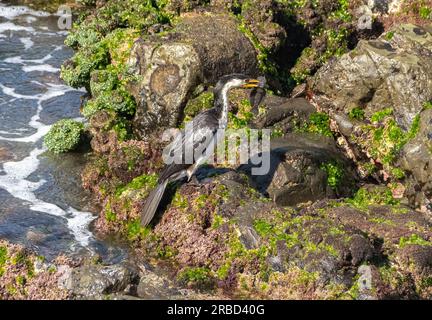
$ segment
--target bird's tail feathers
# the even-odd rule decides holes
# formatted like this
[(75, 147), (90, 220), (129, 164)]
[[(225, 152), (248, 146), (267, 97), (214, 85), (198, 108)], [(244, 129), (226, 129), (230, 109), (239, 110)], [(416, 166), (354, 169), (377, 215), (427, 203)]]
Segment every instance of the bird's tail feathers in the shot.
[(151, 221), (156, 213), (157, 210), (159, 206), (159, 204), (164, 194), (166, 188), (168, 184), (168, 180), (166, 180), (162, 182), (153, 190), (151, 192), (148, 196), (145, 204), (142, 210), (141, 219), (141, 224), (143, 227), (148, 225)]

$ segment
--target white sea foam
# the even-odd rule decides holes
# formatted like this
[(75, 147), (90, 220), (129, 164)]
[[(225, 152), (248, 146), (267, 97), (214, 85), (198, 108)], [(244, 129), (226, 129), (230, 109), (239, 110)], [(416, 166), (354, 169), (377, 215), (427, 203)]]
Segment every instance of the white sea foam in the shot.
[(34, 42), (30, 39), (32, 38), (27, 37), (25, 38), (20, 38), (20, 42), (24, 45), (24, 49), (27, 50), (31, 48), (32, 46), (33, 48)]
[(6, 31), (18, 31), (33, 32), (35, 31), (33, 27), (29, 27), (21, 26), (15, 24), (11, 22), (3, 22), (5, 23), (0, 23), (0, 33), (4, 33)]
[(60, 69), (47, 64), (42, 64), (44, 65), (26, 66), (25, 66), (22, 68), (24, 72), (35, 72), (33, 71), (45, 72), (56, 73), (60, 71)]
[(39, 100), (38, 95), (34, 96), (24, 95), (16, 93), (14, 88), (10, 88), (0, 83), (0, 89), (2, 89), (3, 93), (4, 94), (12, 97), (16, 99), (20, 99), (35, 100)]
[(5, 64), (6, 63), (15, 64), (25, 64), (29, 63), (36, 64), (43, 64), (47, 61), (52, 58), (52, 57), (51, 53), (47, 55), (40, 59), (22, 59), (22, 57), (20, 56), (11, 57), (4, 59)]
[[(86, 247), (92, 238), (92, 234), (89, 230), (89, 223), (94, 220), (94, 216), (88, 212), (82, 212), (70, 207), (63, 209), (56, 205), (42, 201), (36, 197), (35, 191), (46, 182), (43, 180), (36, 182), (26, 180), (31, 174), (37, 170), (40, 162), (38, 158), (45, 150), (44, 148), (36, 148), (31, 151), (29, 156), (20, 161), (14, 162), (7, 162), (3, 164), (4, 175), (0, 175), (0, 188), (3, 188), (16, 198), (23, 200), (30, 203), (30, 209), (36, 211), (45, 213), (64, 218), (68, 227), (78, 243), (82, 246)], [(42, 110), (42, 103), (47, 100), (60, 96), (73, 89), (67, 86), (49, 83), (45, 85), (48, 89), (45, 93), (33, 96), (19, 94), (15, 92), (15, 88), (10, 88), (0, 84), (3, 93), (15, 99), (37, 100), (38, 106), (37, 111), (30, 121), (29, 126), (36, 129), (36, 133), (30, 136), (13, 138), (5, 137), (0, 135), (0, 140), (19, 142), (35, 143), (41, 140), (51, 127), (40, 122), (40, 114)]]
[(27, 7), (21, 6), (0, 6), (0, 16), (5, 18), (9, 20), (12, 20), (20, 16), (27, 15), (29, 15), (35, 17), (46, 17), (50, 15), (50, 14), (46, 12), (33, 10)]
[(33, 16), (27, 16), (25, 19), (27, 24), (31, 24), (35, 22), (36, 21), (38, 21), (36, 20), (38, 19)]
[(53, 98), (64, 95), (66, 93), (75, 90), (67, 86), (47, 83), (46, 85), (48, 90), (45, 93), (32, 96), (19, 94), (15, 92), (15, 88), (10, 88), (0, 84), (0, 87), (4, 94), (16, 99), (31, 100), (37, 100), (37, 112), (32, 117), (29, 122), (29, 126), (37, 130), (35, 133), (29, 136), (13, 138), (8, 137), (0, 136), (0, 140), (10, 141), (14, 142), (18, 142), (35, 143), (45, 136), (48, 132), (50, 127), (40, 122), (40, 114), (42, 110), (42, 103)]
[(36, 148), (31, 151), (29, 156), (20, 161), (14, 162), (7, 162), (3, 164), (4, 175), (0, 175), (0, 188), (4, 189), (14, 197), (30, 203), (30, 209), (35, 211), (47, 213), (55, 216), (64, 218), (67, 222), (68, 226), (78, 243), (83, 246), (88, 246), (90, 240), (92, 235), (88, 228), (90, 223), (94, 218), (92, 214), (88, 212), (80, 212), (71, 207), (64, 210), (57, 205), (45, 202), (36, 197), (35, 191), (43, 185), (46, 181), (42, 180), (35, 182), (28, 181), (27, 178), (38, 169), (39, 161), (38, 157), (46, 150), (42, 148)]
[[(88, 228), (89, 224), (94, 218), (91, 213), (78, 211), (70, 207), (64, 210), (56, 205), (42, 201), (36, 197), (34, 192), (46, 182), (42, 180), (37, 182), (33, 182), (26, 180), (32, 173), (36, 171), (39, 165), (38, 156), (46, 150), (40, 148), (36, 148), (30, 152), (29, 156), (18, 162), (8, 162), (3, 164), (3, 170), (5, 174), (0, 176), (0, 187), (4, 189), (17, 198), (29, 202), (31, 210), (43, 212), (66, 219), (68, 227), (71, 231), (78, 243), (83, 246), (87, 246), (92, 236)], [(44, 124), (40, 122), (40, 113), (42, 110), (42, 103), (47, 100), (60, 96), (73, 89), (64, 85), (52, 84), (47, 83), (46, 86), (48, 90), (44, 93), (33, 96), (25, 95), (16, 93), (15, 88), (10, 88), (0, 84), (0, 88), (4, 94), (14, 99), (33, 100), (37, 100), (38, 106), (37, 111), (30, 121), (29, 126), (36, 129), (36, 133), (26, 137), (22, 137), (12, 138), (0, 136), (0, 140), (5, 140), (9, 141), (35, 143), (42, 139), (45, 134), (49, 131), (50, 126)]]
[[(35, 114), (31, 118), (27, 126), (36, 130), (33, 134), (26, 136), (28, 128), (18, 128), (12, 132), (4, 130), (0, 131), (0, 140), (14, 142), (35, 144), (34, 149), (30, 151), (29, 155), (20, 161), (3, 163), (0, 167), (0, 187), (8, 191), (11, 195), (28, 203), (31, 210), (42, 212), (63, 218), (78, 244), (82, 246), (88, 246), (93, 234), (89, 231), (89, 224), (95, 218), (90, 212), (81, 212), (71, 207), (61, 208), (54, 204), (43, 201), (37, 198), (35, 192), (47, 181), (41, 180), (34, 182), (27, 179), (37, 170), (40, 164), (39, 157), (45, 151), (45, 147), (37, 147), (45, 134), (49, 131), (50, 127), (41, 122), (40, 115), (43, 109), (43, 102), (76, 90), (64, 85), (52, 83), (43, 83), (35, 80), (31, 82), (47, 89), (43, 93), (32, 95), (20, 94), (13, 88), (0, 83), (0, 91), (8, 100), (0, 104), (0, 108), (16, 100), (29, 101), (36, 101), (37, 107)], [(40, 17), (50, 15), (46, 13), (32, 10), (25, 7), (5, 7), (0, 4), (0, 16), (4, 17), (10, 21), (0, 23), (0, 38), (6, 38), (5, 32), (17, 32), (21, 31), (31, 33), (32, 37), (55, 36), (64, 35), (68, 32), (51, 32), (45, 27), (38, 27), (38, 30), (48, 30), (48, 32), (35, 32), (33, 27), (22, 26), (12, 23), (17, 16), (27, 15), (27, 21), (34, 21), (35, 17)], [(53, 57), (51, 53), (63, 49), (63, 46), (56, 46), (51, 52), (41, 59), (24, 59), (20, 56), (4, 59), (2, 63), (22, 65), (23, 72), (30, 72), (37, 71), (57, 73), (59, 69), (46, 63)], [(32, 48), (34, 44), (31, 38), (23, 37), (19, 39), (24, 45), (25, 50)], [(9, 70), (5, 68), (0, 70)]]
[[(3, 134), (10, 135), (19, 136), (23, 134), (20, 132), (12, 132), (8, 131), (0, 130), (0, 135)], [(21, 130), (14, 130), (17, 131), (23, 131)]]
[(68, 226), (74, 235), (76, 240), (83, 246), (87, 246), (89, 242), (93, 236), (89, 229), (90, 223), (96, 218), (91, 213), (87, 212), (78, 211), (71, 207), (70, 206), (67, 210), (69, 214), (67, 220), (68, 218)]

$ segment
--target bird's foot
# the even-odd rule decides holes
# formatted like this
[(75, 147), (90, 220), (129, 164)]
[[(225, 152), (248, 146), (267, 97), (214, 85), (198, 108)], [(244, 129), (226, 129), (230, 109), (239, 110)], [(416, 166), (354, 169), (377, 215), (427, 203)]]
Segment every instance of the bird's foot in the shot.
[(188, 185), (195, 186), (201, 186), (201, 184), (195, 175), (194, 175), (189, 179), (188, 184)]

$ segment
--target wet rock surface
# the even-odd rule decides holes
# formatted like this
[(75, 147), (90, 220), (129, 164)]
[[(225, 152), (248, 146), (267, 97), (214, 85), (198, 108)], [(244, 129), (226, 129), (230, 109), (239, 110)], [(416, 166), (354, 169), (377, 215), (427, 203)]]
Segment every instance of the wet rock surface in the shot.
[(13, 156), (6, 148), (2, 147), (1, 149), (0, 147), (0, 160), (3, 161), (11, 160)]
[(298, 134), (286, 134), (284, 138), (273, 139), (271, 145), (271, 149), (269, 157), (270, 165), (270, 169), (269, 174), (263, 175), (252, 175), (250, 170), (246, 166), (241, 169), (249, 173), (255, 187), (278, 204), (284, 206), (292, 206), (301, 203), (344, 195), (348, 196), (355, 184), (355, 172), (349, 169), (341, 173), (340, 182), (332, 188), (328, 183), (329, 175), (322, 166), (328, 163), (334, 163), (343, 168), (350, 168), (349, 162), (337, 148), (332, 139), (328, 139), (324, 137), (318, 137), (314, 135)]
[[(311, 83), (311, 87), (323, 107), (327, 106), (335, 111), (347, 113), (356, 106), (364, 109), (367, 116), (388, 106), (393, 106), (396, 119), (404, 128), (409, 128), (416, 115), (423, 109), (424, 102), (432, 99), (432, 67), (430, 58), (432, 50), (432, 30), (428, 27), (423, 27), (412, 25), (401, 25), (389, 34), (384, 34), (376, 40), (360, 41), (356, 49), (329, 64), (318, 72)], [(320, 100), (322, 94), (325, 98)]]
[(138, 275), (137, 271), (133, 270), (131, 266), (121, 265), (104, 266), (98, 265), (90, 265), (76, 268), (68, 271), (66, 276), (62, 277), (59, 282), (60, 286), (67, 290), (73, 295), (77, 297), (90, 298), (95, 298), (113, 293), (123, 292), (127, 293), (131, 290), (131, 286), (138, 282)]
[(430, 60), (431, 52), (431, 27), (407, 24), (396, 27), (375, 40), (361, 41), (356, 49), (323, 67), (309, 83), (314, 95), (313, 100), (330, 114), (336, 128), (343, 137), (340, 141), (349, 155), (359, 166), (359, 170), (362, 176), (372, 176), (378, 180), (403, 184), (402, 196), (407, 197), (411, 205), (427, 213), (430, 204), (427, 174), (430, 155), (428, 149), (429, 133), (426, 127), (429, 119), (427, 107), (432, 97), (432, 77)]
[[(420, 113), (420, 128), (416, 138), (405, 145), (401, 152), (400, 160), (401, 167), (411, 173), (414, 179), (411, 188), (415, 188), (415, 192), (411, 191), (411, 196), (415, 198), (412, 201), (415, 205), (420, 207), (422, 206), (430, 206), (430, 201), (432, 194), (431, 175), (432, 177), (431, 166), (432, 155), (431, 153), (432, 135), (430, 127), (432, 120), (432, 110), (430, 109)], [(428, 207), (428, 211), (432, 209)]]

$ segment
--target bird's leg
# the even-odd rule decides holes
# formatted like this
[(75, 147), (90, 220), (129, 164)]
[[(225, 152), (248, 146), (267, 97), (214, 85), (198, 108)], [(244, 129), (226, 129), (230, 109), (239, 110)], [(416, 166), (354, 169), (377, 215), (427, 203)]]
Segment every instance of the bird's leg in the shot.
[(199, 186), (200, 184), (199, 180), (197, 179), (196, 175), (194, 175), (189, 179), (189, 183), (187, 184), (194, 186)]
[(188, 182), (191, 182), (192, 186), (193, 185), (199, 186), (200, 184), (195, 174), (197, 170), (206, 160), (204, 157), (200, 157), (187, 171)]
[(187, 175), (187, 180), (189, 185), (195, 186), (199, 186), (200, 184), (195, 174), (197, 168), (196, 164), (194, 164), (186, 171)]

